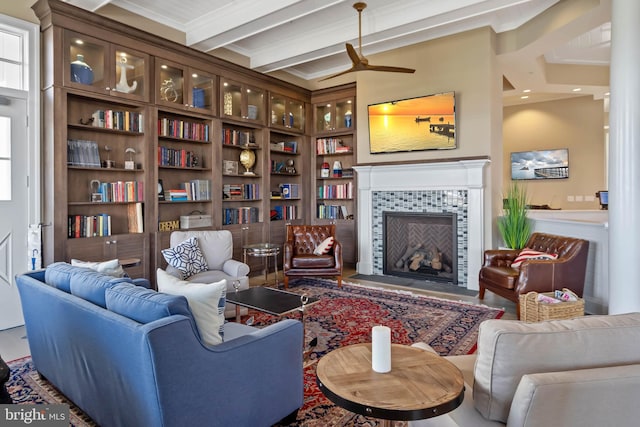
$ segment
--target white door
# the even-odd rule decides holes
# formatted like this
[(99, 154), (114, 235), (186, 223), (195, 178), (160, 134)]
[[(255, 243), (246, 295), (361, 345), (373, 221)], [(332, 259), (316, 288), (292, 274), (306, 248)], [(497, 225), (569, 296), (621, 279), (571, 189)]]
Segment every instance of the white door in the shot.
[(0, 90), (0, 330), (6, 329), (24, 324), (19, 297), (15, 282), (15, 275), (27, 271), (28, 199), (28, 162), (27, 103), (25, 99), (5, 95)]

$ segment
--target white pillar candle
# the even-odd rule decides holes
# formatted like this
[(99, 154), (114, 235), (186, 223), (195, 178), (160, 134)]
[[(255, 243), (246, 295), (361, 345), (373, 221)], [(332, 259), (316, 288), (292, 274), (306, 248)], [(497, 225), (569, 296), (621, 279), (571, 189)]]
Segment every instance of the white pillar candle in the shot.
[(389, 327), (385, 326), (374, 326), (372, 329), (372, 368), (375, 372), (384, 373), (391, 371), (391, 332)]

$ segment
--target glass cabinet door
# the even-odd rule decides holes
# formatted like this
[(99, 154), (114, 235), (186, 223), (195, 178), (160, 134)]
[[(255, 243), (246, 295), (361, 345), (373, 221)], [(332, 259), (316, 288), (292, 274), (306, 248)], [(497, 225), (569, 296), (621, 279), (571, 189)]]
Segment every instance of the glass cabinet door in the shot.
[(345, 99), (337, 101), (324, 103), (315, 105), (315, 128), (316, 132), (329, 132), (339, 130), (345, 130), (352, 129), (354, 124), (353, 109), (353, 99)]
[(270, 106), (271, 108), (271, 114), (270, 125), (273, 127), (278, 127), (296, 130), (299, 131), (304, 131), (305, 121), (304, 103), (300, 101), (291, 99), (277, 94), (272, 94)]
[(111, 92), (117, 92), (117, 95), (121, 95), (126, 94), (146, 100), (148, 99), (148, 84), (147, 73), (149, 61), (148, 55), (142, 54), (126, 48), (114, 46), (112, 55), (113, 61), (113, 80), (110, 86)]
[(304, 103), (296, 100), (288, 100), (288, 112), (289, 120), (288, 127), (302, 131), (304, 130), (305, 115), (304, 112)]
[(346, 99), (335, 102), (334, 127), (336, 129), (351, 129), (353, 126), (353, 101), (350, 99)]
[(113, 45), (107, 42), (74, 32), (68, 31), (65, 35), (65, 45), (69, 48), (65, 49), (65, 60), (69, 70), (64, 72), (63, 79), (63, 85), (84, 90), (144, 101), (148, 100), (149, 62), (149, 55), (127, 48)]
[(252, 87), (247, 87), (245, 91), (247, 98), (247, 119), (258, 122), (263, 123), (265, 122), (265, 95), (264, 90), (258, 88)]
[(185, 80), (184, 73), (184, 69), (159, 58), (157, 59), (155, 99), (157, 104), (162, 104), (170, 106), (184, 106), (186, 102), (184, 95), (184, 86)]
[(196, 109), (206, 110), (206, 113), (215, 114), (215, 79), (214, 77), (203, 72), (191, 69), (189, 75), (189, 87), (191, 88), (189, 92), (190, 98), (188, 103), (188, 107)]

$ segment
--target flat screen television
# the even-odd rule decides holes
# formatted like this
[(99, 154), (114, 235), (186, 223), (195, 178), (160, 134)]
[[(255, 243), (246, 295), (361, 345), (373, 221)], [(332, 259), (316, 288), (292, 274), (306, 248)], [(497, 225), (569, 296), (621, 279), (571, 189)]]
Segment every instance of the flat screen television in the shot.
[(456, 131), (455, 98), (455, 92), (447, 92), (368, 105), (369, 135), (370, 150), (371, 154), (457, 148)]
[(556, 179), (569, 178), (568, 149), (555, 149), (553, 150), (546, 150), (515, 152), (511, 153), (511, 179), (516, 180)]

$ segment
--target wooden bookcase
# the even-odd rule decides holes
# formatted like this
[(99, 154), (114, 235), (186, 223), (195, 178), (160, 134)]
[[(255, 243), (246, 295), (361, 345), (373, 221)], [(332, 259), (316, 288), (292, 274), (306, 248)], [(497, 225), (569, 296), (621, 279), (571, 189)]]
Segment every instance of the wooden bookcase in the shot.
[[(212, 216), (211, 229), (228, 229), (234, 237), (234, 258), (242, 259), (242, 245), (261, 242), (283, 243), (287, 223), (337, 222), (347, 261), (355, 261), (355, 221), (316, 218), (317, 205), (334, 200), (316, 200), (317, 186), (327, 180), (319, 176), (320, 157), (315, 151), (317, 138), (340, 138), (355, 149), (355, 127), (315, 129), (322, 103), (338, 100), (330, 115), (343, 124), (348, 107), (355, 112), (355, 86), (315, 93), (83, 10), (59, 0), (38, 0), (32, 7), (41, 22), (42, 50), (43, 148), (43, 262), (68, 261), (72, 258), (95, 261), (117, 258), (139, 258), (141, 262), (127, 271), (131, 276), (155, 278), (154, 269), (167, 266), (159, 251), (169, 246), (170, 227), (179, 226), (180, 217), (194, 213)], [(188, 200), (170, 200), (168, 192), (193, 181), (209, 189)], [(100, 189), (111, 182), (127, 188), (134, 199), (110, 199)], [(92, 237), (75, 237), (76, 217), (85, 217), (83, 225)], [(98, 126), (105, 113), (115, 111), (118, 125)], [(354, 152), (339, 154), (344, 169), (354, 164)], [(252, 272), (262, 273), (262, 259), (251, 259)], [(248, 175), (240, 158), (255, 157)], [(356, 200), (344, 200), (349, 213), (355, 212)], [(106, 218), (110, 218), (110, 233), (100, 236)], [(291, 196), (278, 198), (277, 193), (285, 190)], [(272, 221), (271, 211), (283, 212)], [(68, 145), (68, 140), (89, 142)], [(339, 182), (356, 182), (343, 177)], [(136, 126), (130, 121), (137, 116)]]
[(357, 260), (356, 244), (357, 240), (357, 224), (355, 219), (357, 211), (357, 183), (353, 166), (356, 162), (355, 95), (355, 84), (314, 92), (312, 98), (314, 117), (314, 133), (312, 144), (313, 188), (315, 195), (312, 211), (313, 222), (318, 224), (335, 222), (337, 237), (343, 246), (343, 262), (354, 265)]

